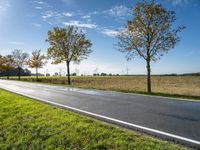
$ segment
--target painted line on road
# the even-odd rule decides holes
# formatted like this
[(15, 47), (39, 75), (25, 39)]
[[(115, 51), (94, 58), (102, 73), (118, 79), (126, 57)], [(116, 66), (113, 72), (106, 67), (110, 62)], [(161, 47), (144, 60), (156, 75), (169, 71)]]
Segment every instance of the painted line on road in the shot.
[[(34, 99), (47, 103), (57, 106), (61, 107), (66, 108), (73, 111), (88, 115), (88, 116), (92, 116), (96, 118), (102, 119), (106, 121), (115, 123), (119, 124), (123, 126), (124, 125), (130, 127), (132, 127), (141, 131), (149, 133), (155, 133), (153, 134), (169, 137), (173, 139), (173, 140), (177, 140), (177, 142), (186, 142), (187, 144), (194, 144), (193, 147), (195, 144), (195, 148), (196, 146), (200, 147), (200, 141), (193, 140), (188, 138), (173, 134), (165, 132), (150, 128), (142, 126), (127, 122), (112, 118), (97, 114), (90, 112), (84, 110), (78, 109), (77, 108), (65, 105), (54, 102), (33, 96), (32, 96), (28, 94), (23, 94), (25, 93), (15, 91), (8, 88), (3, 87), (3, 89), (7, 90), (14, 93), (28, 97)], [(189, 145), (191, 146), (193, 145)]]

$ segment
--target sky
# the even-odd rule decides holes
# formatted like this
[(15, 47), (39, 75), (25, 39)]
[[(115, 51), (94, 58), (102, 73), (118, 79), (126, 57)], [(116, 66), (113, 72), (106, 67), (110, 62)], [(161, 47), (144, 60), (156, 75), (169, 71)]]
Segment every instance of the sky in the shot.
[[(89, 55), (88, 59), (84, 60), (79, 64), (75, 64), (71, 63), (71, 72), (75, 72), (78, 74), (89, 74), (105, 72), (105, 73), (124, 74), (146, 74), (146, 65), (144, 60), (136, 57), (130, 61), (127, 61), (124, 54), (118, 51), (116, 47), (117, 41), (117, 31), (124, 28), (128, 20), (130, 20), (134, 17), (131, 13), (131, 9), (135, 6), (137, 0), (0, 0), (0, 54), (3, 55), (10, 54), (15, 49), (20, 49), (30, 54), (33, 50), (40, 49), (46, 55), (49, 45), (46, 41), (47, 37), (47, 32), (55, 27), (66, 27), (69, 25), (74, 25), (82, 29), (85, 33), (87, 38), (93, 42), (92, 48), (93, 52)], [(200, 72), (200, 0), (156, 0), (156, 2), (161, 4), (168, 9), (176, 12), (177, 19), (174, 25), (183, 25), (187, 28), (180, 34), (181, 40), (174, 49), (172, 49), (159, 60), (156, 63), (152, 62), (151, 67), (152, 74), (162, 74), (179, 73)], [(48, 73), (53, 74), (56, 72), (66, 74), (66, 64), (52, 65), (50, 61), (38, 72), (42, 73)]]

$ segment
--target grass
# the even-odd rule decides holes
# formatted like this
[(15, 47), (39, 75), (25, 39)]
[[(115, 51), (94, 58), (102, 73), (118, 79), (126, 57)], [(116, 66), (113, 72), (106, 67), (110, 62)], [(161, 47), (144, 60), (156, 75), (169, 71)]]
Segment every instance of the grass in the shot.
[(38, 102), (28, 98), (23, 97), (0, 89), (0, 149), (27, 149), (31, 150), (44, 149), (109, 149), (125, 149), (123, 150), (132, 149), (149, 149), (147, 150), (165, 149), (169, 150), (172, 149), (176, 150), (181, 149), (187, 149), (181, 146), (154, 138), (150, 136), (128, 130), (104, 123), (91, 118), (79, 115), (75, 113)]
[[(123, 92), (138, 93), (147, 94), (146, 91), (146, 77), (144, 76), (109, 76), (101, 77), (103, 76), (97, 77), (86, 76), (78, 77), (80, 76), (76, 77), (72, 77), (74, 87), (87, 88), (93, 89), (108, 90), (119, 91)], [(200, 100), (200, 76), (152, 76), (152, 94), (155, 95), (184, 98), (195, 99)], [(67, 85), (67, 78), (65, 77), (40, 77), (38, 81), (44, 83), (59, 84)], [(23, 82), (24, 81), (36, 81), (35, 77), (22, 77)], [(14, 80), (18, 79), (17, 77), (13, 77), (10, 79), (14, 79)]]

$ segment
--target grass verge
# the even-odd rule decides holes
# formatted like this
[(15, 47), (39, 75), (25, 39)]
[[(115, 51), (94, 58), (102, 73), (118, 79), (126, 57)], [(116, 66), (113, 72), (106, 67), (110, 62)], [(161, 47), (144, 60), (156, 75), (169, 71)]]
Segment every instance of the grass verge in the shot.
[(33, 150), (42, 149), (155, 149), (153, 150), (160, 149), (185, 149), (184, 147), (142, 134), (128, 130), (105, 123), (96, 120), (91, 118), (79, 115), (75, 113), (35, 101), (31, 99), (8, 92), (0, 89), (0, 149), (35, 149)]

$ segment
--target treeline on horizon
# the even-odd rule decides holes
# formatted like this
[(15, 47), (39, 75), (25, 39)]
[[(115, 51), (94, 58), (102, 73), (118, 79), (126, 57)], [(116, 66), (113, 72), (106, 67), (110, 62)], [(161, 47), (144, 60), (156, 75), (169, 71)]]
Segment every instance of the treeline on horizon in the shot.
[[(128, 74), (130, 75), (124, 74), (120, 74), (104, 73), (95, 73), (91, 75), (87, 74), (89, 75), (80, 74), (82, 75), (77, 75), (76, 73), (72, 73), (71, 76), (147, 76), (144, 74)], [(196, 72), (198, 73), (186, 73), (180, 74), (176, 73), (166, 74), (152, 74), (152, 76), (200, 76), (200, 72)], [(36, 74), (31, 72), (30, 70), (26, 69), (21, 69), (21, 76), (35, 76)], [(14, 70), (10, 70), (10, 76), (18, 76), (18, 69), (12, 69)], [(61, 76), (60, 74), (56, 72), (56, 73), (52, 75), (48, 74), (50, 73), (44, 74), (39, 73), (38, 75), (41, 76)], [(0, 76), (3, 77), (7, 76), (7, 72), (5, 71), (0, 71)], [(67, 75), (68, 74), (64, 75), (67, 76)]]
[[(30, 70), (26, 69), (21, 69), (20, 72), (21, 76), (31, 76), (32, 75)], [(16, 67), (15, 69), (9, 70), (9, 76), (18, 76), (18, 70)], [(7, 76), (8, 73), (5, 69), (4, 71), (0, 71), (0, 75), (1, 77), (6, 76)]]

